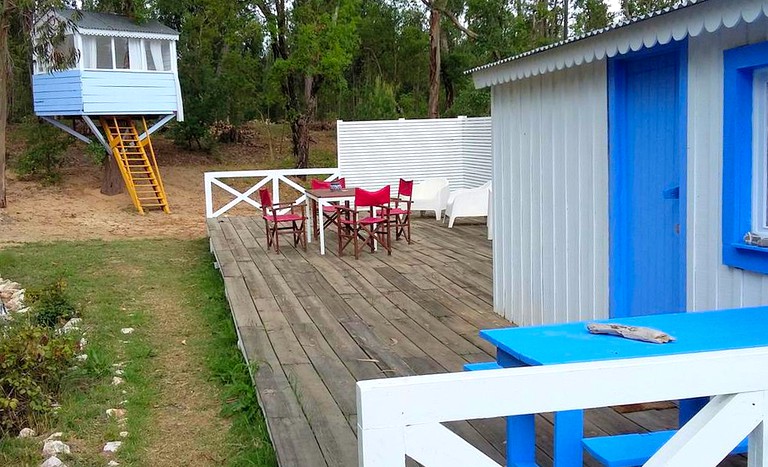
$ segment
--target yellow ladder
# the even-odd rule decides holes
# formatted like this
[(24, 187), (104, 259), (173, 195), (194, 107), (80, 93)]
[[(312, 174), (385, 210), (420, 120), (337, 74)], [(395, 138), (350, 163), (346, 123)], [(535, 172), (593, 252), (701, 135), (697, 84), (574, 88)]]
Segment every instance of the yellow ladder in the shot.
[(127, 189), (135, 206), (140, 214), (144, 214), (147, 209), (161, 209), (166, 213), (170, 213), (166, 195), (158, 168), (153, 147), (148, 132), (146, 120), (142, 116), (143, 132), (146, 136), (141, 139), (133, 119), (129, 117), (101, 117), (100, 121), (106, 135), (114, 157), (117, 162)]

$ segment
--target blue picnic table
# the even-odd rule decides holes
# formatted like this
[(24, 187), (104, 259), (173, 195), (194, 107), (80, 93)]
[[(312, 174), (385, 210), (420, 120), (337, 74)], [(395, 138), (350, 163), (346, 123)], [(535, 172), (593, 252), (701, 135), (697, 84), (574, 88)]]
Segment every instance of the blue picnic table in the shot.
[[(614, 336), (589, 333), (584, 322), (531, 327), (506, 328), (480, 331), (480, 336), (497, 347), (497, 366), (508, 368), (524, 366), (547, 365), (657, 356), (768, 346), (768, 307), (747, 308), (699, 312), (664, 314), (596, 321), (590, 322), (611, 323), (654, 328), (674, 336), (675, 341), (664, 344), (642, 342)], [(673, 435), (675, 431), (583, 439), (583, 410), (575, 410), (555, 413), (554, 462), (556, 467), (582, 466), (584, 448), (605, 465), (614, 467), (640, 465)], [(507, 465), (524, 466), (535, 466), (535, 437), (534, 414), (507, 418)], [(680, 401), (679, 424), (683, 425), (708, 401), (707, 397)], [(734, 452), (743, 452), (747, 445), (743, 443)], [(663, 381), (649, 381), (649, 384), (663, 384)]]

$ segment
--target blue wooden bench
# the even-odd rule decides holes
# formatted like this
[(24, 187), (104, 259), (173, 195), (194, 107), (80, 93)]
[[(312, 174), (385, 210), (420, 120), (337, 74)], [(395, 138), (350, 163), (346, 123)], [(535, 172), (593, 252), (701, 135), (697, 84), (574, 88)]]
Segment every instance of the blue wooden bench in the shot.
[(501, 369), (503, 368), (494, 361), (492, 362), (468, 363), (463, 366), (464, 371), (476, 371), (487, 370)]
[[(608, 467), (628, 467), (641, 466), (646, 462), (675, 434), (677, 430), (669, 430), (649, 433), (633, 434), (587, 438), (583, 439), (582, 443), (584, 447), (594, 459)], [(747, 451), (747, 440), (745, 439), (733, 450), (731, 454), (740, 454)]]

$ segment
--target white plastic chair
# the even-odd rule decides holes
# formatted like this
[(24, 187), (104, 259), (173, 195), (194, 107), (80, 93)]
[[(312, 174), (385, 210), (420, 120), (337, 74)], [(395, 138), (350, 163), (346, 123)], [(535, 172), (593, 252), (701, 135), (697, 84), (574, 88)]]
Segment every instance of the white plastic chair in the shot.
[(441, 220), (442, 216), (442, 211), (446, 208), (449, 195), (449, 182), (447, 178), (434, 178), (422, 181), (414, 185), (412, 200), (411, 211), (434, 211), (437, 220)]
[(452, 228), (456, 218), (461, 217), (471, 217), (488, 216), (489, 210), (489, 202), (491, 187), (490, 181), (477, 188), (465, 189), (460, 189), (450, 194), (446, 208), (446, 216), (449, 220), (448, 228)]

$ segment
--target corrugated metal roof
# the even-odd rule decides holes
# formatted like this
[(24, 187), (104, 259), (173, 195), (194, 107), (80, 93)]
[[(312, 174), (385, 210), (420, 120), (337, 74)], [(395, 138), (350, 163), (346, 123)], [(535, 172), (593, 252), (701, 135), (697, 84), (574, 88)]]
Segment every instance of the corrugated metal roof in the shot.
[(675, 7), (666, 9), (608, 28), (592, 32), (470, 70), (477, 87), (486, 87), (542, 74), (626, 53), (667, 43), (716, 31), (722, 27), (731, 28), (742, 22), (751, 23), (768, 15), (768, 0), (688, 0)]
[[(96, 12), (90, 11), (81, 11), (81, 18), (74, 22), (78, 29), (83, 29), (137, 33), (178, 35), (177, 31), (163, 24), (156, 20), (150, 20), (142, 24), (137, 24), (128, 17), (109, 13)], [(67, 9), (56, 10), (58, 14), (67, 19), (72, 20), (74, 15), (75, 10)]]

